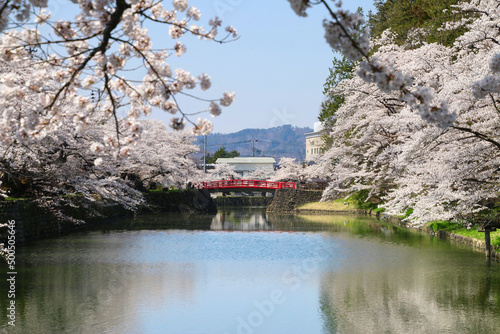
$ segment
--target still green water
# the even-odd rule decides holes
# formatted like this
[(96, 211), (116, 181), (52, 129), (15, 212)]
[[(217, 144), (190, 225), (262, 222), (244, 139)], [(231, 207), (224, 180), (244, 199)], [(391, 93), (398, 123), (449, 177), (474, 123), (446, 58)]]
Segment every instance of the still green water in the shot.
[[(269, 216), (262, 207), (221, 210), (216, 216), (149, 215), (117, 221), (113, 224), (35, 243), (18, 249), (16, 256), (16, 327), (8, 326), (7, 309), (8, 305), (6, 275), (2, 280), (0, 301), (1, 333), (224, 333), (500, 333), (500, 265), (495, 262), (488, 262), (483, 255), (442, 241), (408, 232), (367, 217), (345, 216)], [(8, 270), (3, 262), (0, 269), (5, 274)]]

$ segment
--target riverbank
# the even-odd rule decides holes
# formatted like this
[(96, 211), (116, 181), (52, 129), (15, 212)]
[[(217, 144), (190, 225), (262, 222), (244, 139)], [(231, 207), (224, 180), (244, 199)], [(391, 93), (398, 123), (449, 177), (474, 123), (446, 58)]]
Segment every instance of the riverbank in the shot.
[[(370, 215), (387, 222), (414, 232), (427, 235), (469, 247), (476, 251), (482, 252), (486, 252), (486, 245), (484, 240), (465, 235), (460, 234), (444, 229), (439, 229), (440, 224), (434, 224), (430, 226), (413, 227), (407, 224), (402, 218), (385, 215), (379, 211), (369, 210), (360, 210), (355, 208), (353, 204), (342, 200), (334, 200), (336, 201), (314, 202), (306, 203), (294, 209), (296, 214), (361, 214)], [(500, 246), (492, 244), (492, 250), (491, 257), (500, 261)], [(492, 232), (492, 239), (500, 236), (500, 231)]]
[[(71, 196), (60, 198), (44, 198), (36, 200), (20, 200), (0, 202), (0, 223), (15, 222), (16, 244), (20, 245), (35, 240), (57, 236), (91, 226), (106, 224), (115, 218), (124, 217), (150, 212), (167, 212), (180, 213), (188, 215), (195, 214), (204, 214), (208, 213), (215, 214), (217, 210), (216, 206), (208, 192), (195, 189), (178, 191), (163, 191), (149, 192), (144, 195), (146, 204), (141, 206), (134, 211), (126, 208), (121, 204), (111, 201), (97, 198), (92, 200), (79, 196)], [(6, 243), (8, 230), (4, 229), (0, 233), (0, 243)]]
[[(464, 228), (453, 230), (440, 229), (438, 224), (431, 224), (418, 227), (414, 227), (410, 226), (401, 218), (382, 214), (379, 219), (386, 221), (393, 224), (418, 233), (430, 235), (439, 239), (448, 240), (453, 243), (466, 246), (478, 252), (486, 252), (486, 245), (485, 240), (465, 235), (458, 233), (463, 232), (461, 233), (475, 234), (484, 238), (484, 233), (477, 232), (477, 226), (474, 233), (474, 228), (468, 231)], [(491, 258), (495, 259), (500, 261), (500, 245), (491, 244)], [(492, 232), (492, 235), (497, 236), (500, 232)]]

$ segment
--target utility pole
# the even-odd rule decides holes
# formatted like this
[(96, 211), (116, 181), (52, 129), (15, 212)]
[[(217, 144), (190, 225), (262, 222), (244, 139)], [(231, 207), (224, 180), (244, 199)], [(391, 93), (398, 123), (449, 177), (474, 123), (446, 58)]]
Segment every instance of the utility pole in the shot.
[(203, 170), (205, 174), (206, 172), (206, 141), (207, 137), (208, 136), (204, 135), (204, 149), (203, 166)]
[(255, 148), (254, 143), (258, 141), (256, 140), (251, 140), (252, 144), (252, 157), (255, 157)]

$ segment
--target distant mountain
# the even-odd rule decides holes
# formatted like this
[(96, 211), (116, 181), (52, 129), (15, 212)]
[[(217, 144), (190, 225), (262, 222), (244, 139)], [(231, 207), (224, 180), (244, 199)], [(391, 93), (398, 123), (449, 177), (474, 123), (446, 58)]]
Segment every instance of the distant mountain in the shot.
[[(304, 134), (313, 131), (310, 127), (293, 127), (290, 125), (283, 125), (283, 126), (266, 129), (246, 129), (233, 133), (227, 134), (213, 133), (207, 136), (207, 153), (213, 153), (223, 145), (228, 151), (236, 150), (240, 152), (240, 156), (253, 156), (252, 147), (256, 157), (262, 156), (269, 157), (274, 157), (277, 162), (283, 157), (295, 158), (300, 161), (305, 160), (305, 138)], [(203, 145), (204, 137), (199, 135), (197, 143), (200, 147), (200, 157), (203, 157)]]

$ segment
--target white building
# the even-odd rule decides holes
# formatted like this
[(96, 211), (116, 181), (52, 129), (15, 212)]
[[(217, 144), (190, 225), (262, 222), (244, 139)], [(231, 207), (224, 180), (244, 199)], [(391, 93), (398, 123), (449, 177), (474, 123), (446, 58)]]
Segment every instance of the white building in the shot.
[(272, 175), (274, 172), (274, 165), (276, 162), (274, 158), (270, 157), (236, 157), (234, 158), (218, 158), (216, 162), (217, 164), (224, 163), (234, 166), (234, 171), (239, 174), (242, 178), (246, 178), (254, 171), (259, 169), (265, 174)]
[(305, 134), (306, 142), (306, 161), (314, 161), (316, 157), (320, 155), (322, 146), (323, 146), (324, 142), (322, 137), (326, 132), (321, 122), (315, 122), (313, 128), (313, 132)]

